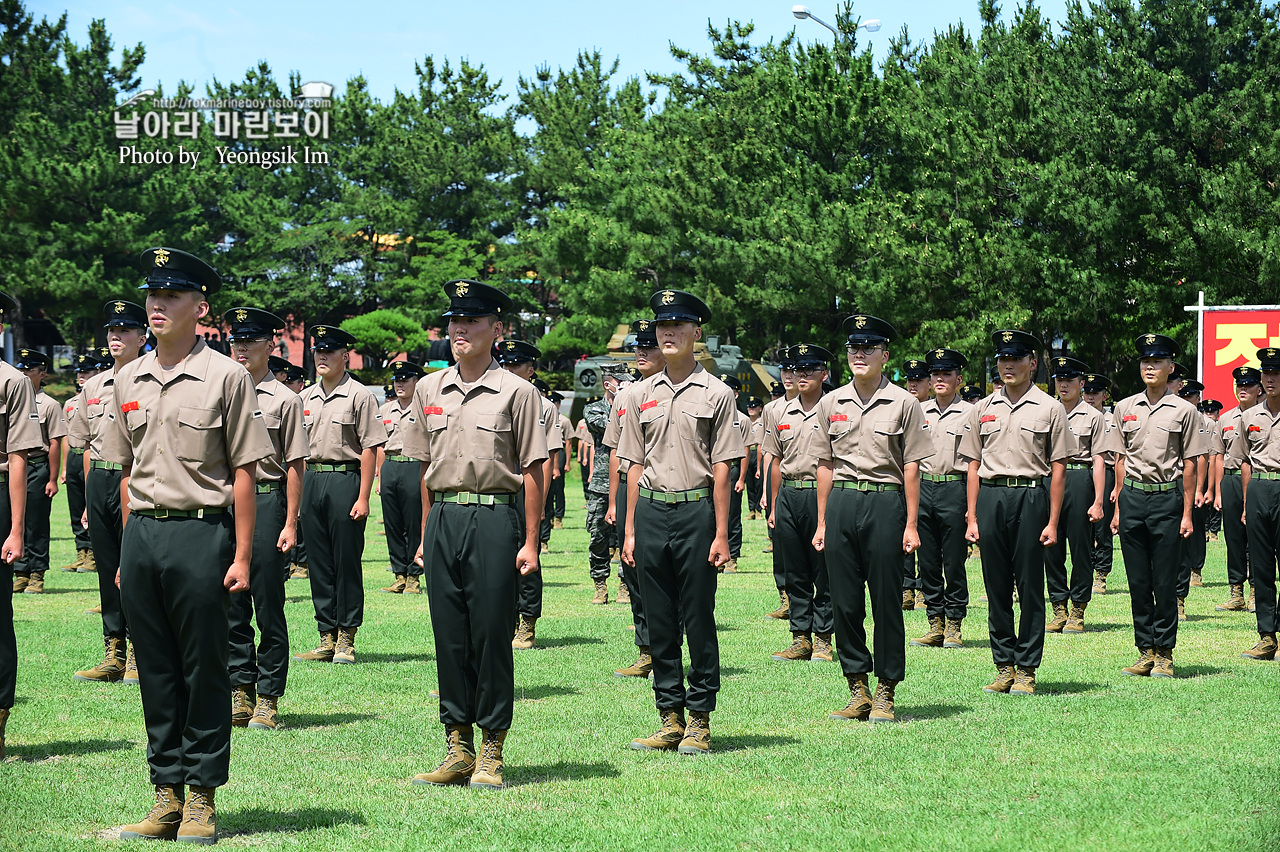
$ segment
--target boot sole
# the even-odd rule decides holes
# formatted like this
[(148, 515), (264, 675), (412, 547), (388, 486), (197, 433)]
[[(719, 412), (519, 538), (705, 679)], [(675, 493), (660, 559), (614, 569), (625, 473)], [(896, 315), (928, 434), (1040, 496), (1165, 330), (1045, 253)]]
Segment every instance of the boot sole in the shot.
[(472, 789), (477, 789), (497, 791), (501, 791), (505, 785), (501, 784), (493, 784), (473, 781), (469, 782), (468, 786)]
[(650, 746), (646, 744), (634, 741), (629, 744), (631, 749), (643, 751), (673, 751), (678, 749), (678, 743), (658, 747)]
[(122, 676), (103, 678), (99, 678), (87, 677), (76, 674), (72, 676), (74, 680), (82, 682), (99, 683), (117, 683), (122, 681)]
[(710, 749), (704, 749), (694, 746), (685, 746), (681, 745), (677, 750), (679, 754), (696, 756), (709, 754)]
[(945, 649), (951, 649), (962, 648), (963, 644), (959, 642), (944, 642), (942, 647)]
[(916, 647), (926, 647), (933, 648), (946, 647), (945, 643), (937, 643), (925, 642), (913, 639), (909, 642), (909, 646)]
[(984, 686), (983, 691), (990, 694), (1010, 694), (1012, 690), (1010, 688), (1009, 690), (995, 689)]
[(122, 678), (120, 682), (124, 685), (131, 685), (136, 686), (141, 684), (138, 678), (134, 677), (135, 678)]
[(217, 841), (216, 834), (210, 837), (198, 836), (176, 836), (175, 839), (180, 842), (190, 843), (200, 845), (215, 845)]
[(867, 721), (874, 723), (891, 723), (897, 720), (893, 717), (881, 717), (869, 716)]
[(777, 661), (792, 662), (811, 661), (813, 657), (788, 657), (777, 654), (771, 655), (771, 659)]
[(341, 659), (336, 657), (331, 661), (335, 664), (342, 665), (350, 665), (356, 662), (354, 658), (350, 659)]
[(267, 730), (277, 730), (282, 726), (278, 723), (275, 725), (271, 725), (259, 722), (250, 721), (246, 727), (250, 729)]
[(425, 786), (464, 786), (469, 785), (470, 781), (469, 776), (463, 776), (455, 780), (449, 781), (433, 781), (422, 778), (415, 777), (411, 780), (414, 785)]
[(1141, 677), (1148, 677), (1152, 676), (1150, 672), (1141, 673), (1137, 672), (1133, 672), (1121, 670), (1120, 674), (1124, 676)]
[(623, 673), (625, 672), (615, 670), (614, 676), (620, 678), (639, 678), (648, 679), (650, 672), (636, 673)]
[(1156, 678), (1168, 679), (1172, 679), (1176, 676), (1170, 674), (1156, 673), (1153, 672), (1149, 677)]
[(1258, 661), (1275, 661), (1275, 654), (1264, 656), (1253, 655), (1246, 653), (1240, 653), (1242, 658)]
[(174, 831), (159, 835), (151, 835), (130, 831), (121, 831), (120, 835), (120, 839), (125, 840), (153, 840), (158, 841), (175, 840), (177, 835), (177, 828), (175, 827)]

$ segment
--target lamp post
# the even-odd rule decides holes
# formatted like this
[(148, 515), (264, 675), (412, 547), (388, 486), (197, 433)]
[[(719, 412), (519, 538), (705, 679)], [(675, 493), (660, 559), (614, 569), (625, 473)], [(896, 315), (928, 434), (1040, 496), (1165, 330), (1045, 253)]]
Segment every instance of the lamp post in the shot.
[[(827, 28), (836, 36), (837, 42), (842, 38), (841, 34), (836, 28), (816, 17), (806, 5), (794, 5), (791, 12), (795, 18), (800, 20), (809, 19)], [(877, 32), (881, 27), (881, 21), (877, 19), (870, 19), (859, 23), (856, 29), (864, 29), (868, 32)]]

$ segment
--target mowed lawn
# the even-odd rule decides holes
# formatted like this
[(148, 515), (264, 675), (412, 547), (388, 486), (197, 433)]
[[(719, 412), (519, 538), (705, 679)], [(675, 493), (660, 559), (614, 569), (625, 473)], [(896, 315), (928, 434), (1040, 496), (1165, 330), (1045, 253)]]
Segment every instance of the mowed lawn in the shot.
[[(1254, 616), (1213, 611), (1227, 594), (1222, 543), (1210, 543), (1205, 588), (1192, 590), (1176, 653), (1176, 681), (1122, 677), (1118, 671), (1136, 657), (1118, 545), (1110, 593), (1090, 606), (1084, 636), (1049, 635), (1036, 697), (986, 695), (980, 688), (992, 678), (979, 564), (968, 565), (973, 600), (962, 650), (907, 648), (908, 678), (897, 690), (898, 724), (842, 723), (826, 718), (848, 694), (836, 664), (772, 662), (769, 655), (789, 644), (786, 625), (763, 616), (777, 604), (762, 522), (747, 522), (742, 573), (720, 578), (717, 604), (724, 683), (712, 722), (714, 754), (699, 758), (632, 751), (628, 742), (653, 730), (657, 722), (650, 683), (612, 676), (635, 657), (627, 606), (590, 606), (583, 504), (576, 471), (569, 484), (568, 515), (543, 562), (547, 590), (536, 650), (517, 653), (515, 723), (506, 745), (506, 790), (499, 793), (413, 786), (409, 778), (434, 766), (442, 751), (432, 634), (427, 598), (378, 594), (389, 578), (376, 498), (365, 553), (366, 621), (357, 638), (357, 666), (292, 663), (281, 731), (234, 730), (230, 783), (218, 792), (220, 843), (228, 847), (307, 849), (738, 850), (1274, 850), (1279, 848), (1280, 663), (1255, 663), (1238, 656), (1256, 640)], [(118, 846), (116, 827), (143, 817), (151, 802), (138, 688), (74, 682), (71, 673), (101, 660), (100, 620), (83, 612), (97, 601), (96, 577), (58, 572), (73, 555), (63, 494), (53, 508), (55, 534), (48, 594), (14, 599), (20, 662), (17, 705), (8, 728), (9, 757), (0, 767), (0, 849), (28, 852)], [(312, 648), (316, 635), (306, 582), (290, 581), (288, 611), (293, 651)], [(925, 614), (906, 613), (908, 637), (924, 632)]]

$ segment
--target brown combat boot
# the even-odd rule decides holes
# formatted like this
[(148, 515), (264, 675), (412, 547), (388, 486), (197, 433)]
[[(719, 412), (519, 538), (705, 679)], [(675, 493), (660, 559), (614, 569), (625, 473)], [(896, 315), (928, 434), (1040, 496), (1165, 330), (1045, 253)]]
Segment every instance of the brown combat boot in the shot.
[(84, 563), (86, 550), (82, 549), (77, 549), (75, 559), (70, 563), (61, 567), (61, 572), (72, 573), (76, 573)]
[(629, 677), (648, 678), (652, 670), (652, 658), (649, 646), (640, 646), (637, 661), (625, 668), (614, 671), (616, 677)]
[(1084, 632), (1084, 616), (1087, 605), (1082, 603), (1072, 602), (1070, 614), (1067, 619), (1062, 631), (1064, 634), (1080, 634)]
[(182, 814), (182, 819), (176, 838), (180, 842), (186, 842), (213, 846), (216, 842), (216, 825), (215, 788), (191, 786)]
[(97, 573), (96, 559), (93, 550), (89, 549), (84, 551), (85, 556), (83, 564), (77, 569), (78, 573)]
[(111, 637), (105, 637), (104, 642), (106, 651), (103, 661), (89, 670), (77, 671), (74, 676), (74, 680), (93, 682), (116, 682), (122, 679), (125, 669), (127, 654), (125, 640)]
[(625, 582), (620, 580), (619, 585), (618, 593), (615, 601), (620, 604), (628, 604), (631, 602), (631, 598), (628, 586)]
[(945, 640), (944, 617), (940, 615), (928, 616), (928, 629), (923, 636), (910, 640), (909, 644), (913, 646), (939, 648), (943, 646)]
[(518, 624), (512, 642), (512, 648), (522, 650), (532, 649), (536, 642), (536, 623), (537, 619), (520, 613)]
[(5, 736), (5, 730), (10, 714), (10, 709), (4, 708), (0, 710), (0, 761), (5, 758), (6, 743)]
[(19, 594), (24, 593), (30, 581), (29, 575), (23, 574), (14, 574), (12, 586), (12, 594)]
[(310, 651), (294, 655), (294, 660), (305, 661), (314, 661), (329, 662), (333, 661), (337, 635), (337, 631), (322, 631), (320, 635), (320, 643), (316, 648)]
[(1192, 571), (1190, 576), (1189, 587), (1203, 587), (1204, 585), (1201, 571)]
[(337, 635), (332, 662), (336, 664), (354, 664), (356, 660), (354, 642), (358, 628), (340, 628)]
[(45, 590), (44, 581), (45, 571), (35, 571), (31, 572), (29, 581), (24, 591), (25, 594), (43, 594)]
[(417, 595), (421, 595), (422, 591), (420, 579), (420, 575), (408, 574), (405, 579), (405, 585), (404, 594)]
[(1155, 653), (1155, 659), (1153, 668), (1150, 676), (1154, 678), (1174, 678), (1173, 653), (1173, 648), (1166, 648), (1158, 647), (1154, 649)]
[(868, 684), (868, 677), (866, 673), (846, 676), (850, 692), (849, 701), (843, 709), (829, 714), (829, 718), (839, 720), (866, 720), (872, 709), (872, 700)]
[(1095, 577), (1092, 588), (1092, 595), (1105, 595), (1107, 592), (1107, 574), (1095, 571)]
[(299, 563), (293, 565), (290, 571), (289, 579), (309, 579), (309, 563)]
[(125, 669), (121, 681), (122, 684), (129, 685), (140, 685), (137, 665), (135, 655), (135, 644), (130, 641), (126, 658)]
[(1128, 676), (1150, 676), (1155, 664), (1155, 648), (1145, 648), (1141, 650), (1139, 658), (1133, 665), (1122, 668), (1121, 673)]
[(737, 559), (735, 558), (731, 558), (721, 566), (721, 573), (734, 574), (739, 573)]
[(871, 722), (895, 722), (894, 709), (895, 688), (899, 681), (887, 680), (882, 678), (878, 680), (877, 688), (872, 703), (872, 708), (867, 719)]
[(1250, 581), (1250, 589), (1247, 601), (1247, 611), (1250, 613), (1256, 613), (1256, 606), (1255, 585)]
[(431, 772), (415, 775), (413, 779), (413, 784), (442, 786), (468, 783), (476, 766), (473, 726), (469, 725), (463, 726), (446, 726), (446, 753), (440, 764)]
[(588, 602), (592, 605), (606, 605), (609, 603), (607, 582), (604, 578), (594, 580), (595, 588), (595, 592), (594, 597)]
[(916, 590), (914, 594), (914, 609), (918, 611), (923, 610), (927, 610), (927, 604), (925, 600), (923, 590)]
[(811, 661), (832, 662), (833, 658), (832, 633), (815, 633), (814, 638), (813, 650)]
[(1049, 632), (1062, 633), (1068, 618), (1068, 611), (1067, 604), (1064, 600), (1063, 602), (1051, 602), (1053, 617), (1046, 625), (1045, 630)]
[(767, 613), (767, 617), (781, 620), (789, 618), (789, 598), (787, 593), (783, 590), (779, 590), (780, 600), (780, 604), (778, 608), (771, 612)]
[(552, 519), (552, 525), (553, 529), (563, 529), (563, 522), (561, 518), (556, 517)]
[(1015, 682), (1014, 666), (1010, 665), (999, 665), (997, 668), (997, 675), (995, 680), (990, 684), (983, 687), (984, 691), (990, 693), (1009, 693)]
[(962, 619), (956, 619), (946, 618), (945, 623), (943, 648), (958, 648), (963, 647), (962, 632)]
[(1215, 611), (1229, 611), (1233, 612), (1246, 611), (1248, 606), (1243, 593), (1243, 584), (1238, 584), (1232, 583), (1229, 587), (1229, 597), (1226, 602), (1215, 607)]
[(406, 575), (401, 573), (396, 573), (394, 576), (394, 581), (390, 586), (379, 589), (382, 593), (399, 594), (404, 593), (406, 588)]
[(476, 789), (502, 790), (503, 786), (503, 746), (508, 730), (494, 731), (481, 728), (482, 741), (474, 769), (470, 777), (469, 787)]
[(253, 713), (248, 722), (247, 727), (254, 729), (264, 729), (275, 730), (280, 727), (278, 711), (278, 696), (258, 695)]
[(148, 815), (139, 823), (122, 826), (120, 833), (120, 839), (174, 839), (183, 820), (183, 787), (179, 785), (155, 785), (156, 801)]
[(915, 607), (915, 599), (914, 590), (908, 589), (904, 589), (902, 593), (902, 602), (901, 607), (903, 611), (912, 611)]
[(771, 658), (778, 661), (806, 661), (812, 659), (813, 649), (811, 634), (798, 632), (793, 634), (793, 642), (789, 648), (773, 654)]
[(1181, 622), (1185, 622), (1188, 620), (1185, 607), (1186, 596), (1180, 596), (1177, 603), (1178, 621)]
[(99, 604), (84, 611), (87, 614), (95, 614), (102, 615), (102, 609), (101, 604)]
[(708, 754), (711, 748), (709, 713), (701, 711), (690, 711), (689, 720), (685, 733), (678, 746), (678, 753), (688, 755), (703, 755)]
[(1270, 661), (1275, 659), (1277, 651), (1277, 637), (1275, 632), (1270, 633), (1260, 633), (1258, 643), (1251, 649), (1242, 653), (1242, 657), (1255, 660)]
[(631, 742), (631, 748), (638, 750), (669, 750), (676, 749), (684, 738), (686, 727), (682, 710), (659, 710), (661, 725), (658, 730), (650, 736), (636, 739)]
[(770, 540), (764, 548), (762, 548), (762, 553), (768, 553), (770, 554), (774, 552), (773, 542)]
[(1014, 675), (1014, 682), (1009, 691), (1010, 695), (1034, 695), (1036, 686), (1035, 668), (1021, 666), (1017, 666)]
[(233, 727), (247, 727), (256, 710), (256, 690), (249, 686), (237, 685), (232, 687), (232, 710), (231, 719)]

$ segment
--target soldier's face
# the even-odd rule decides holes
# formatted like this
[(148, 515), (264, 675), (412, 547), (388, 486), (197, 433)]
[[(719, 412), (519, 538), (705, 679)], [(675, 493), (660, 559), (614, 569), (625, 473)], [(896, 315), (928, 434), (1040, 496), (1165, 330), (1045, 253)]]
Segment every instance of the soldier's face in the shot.
[(145, 332), (141, 329), (118, 327), (108, 327), (107, 332), (108, 348), (113, 358), (119, 358), (125, 354), (137, 353), (146, 339)]
[(1242, 386), (1236, 385), (1236, 396), (1241, 407), (1249, 407), (1255, 404), (1262, 392), (1262, 388), (1261, 384), (1251, 384)]
[(1202, 396), (1199, 392), (1188, 395), (1183, 395), (1183, 398), (1192, 405), (1197, 405), (1201, 402)]
[(1062, 378), (1055, 380), (1055, 382), (1059, 399), (1065, 403), (1074, 403), (1080, 399), (1083, 387), (1083, 377), (1075, 377), (1073, 378)]
[(317, 375), (322, 376), (339, 376), (345, 369), (348, 357), (348, 349), (313, 349), (313, 358)]
[(1105, 404), (1108, 395), (1106, 391), (1100, 391), (1098, 392), (1085, 392), (1083, 395), (1084, 400), (1090, 405), (1101, 411)]
[(1168, 358), (1142, 358), (1140, 362), (1140, 375), (1144, 384), (1151, 388), (1166, 384), (1173, 385), (1169, 380), (1169, 376), (1173, 368), (1172, 360)]
[(42, 383), (46, 377), (47, 373), (44, 367), (38, 367), (31, 369), (25, 369), (20, 371), (30, 380), (34, 388), (38, 391), (41, 387)]
[(997, 360), (997, 366), (1003, 385), (1007, 387), (1012, 386), (1015, 390), (1029, 383), (1037, 363), (1035, 359), (1028, 355), (1018, 357), (1008, 356), (999, 356)]
[(887, 348), (879, 345), (869, 344), (852, 344), (847, 347), (847, 357), (850, 368), (855, 377), (879, 376), (888, 360), (889, 352)]
[(93, 371), (76, 372), (76, 377), (77, 387), (83, 387), (84, 385), (92, 376), (97, 374), (97, 370)]
[(955, 370), (940, 370), (931, 373), (930, 379), (935, 395), (941, 398), (950, 398), (957, 393), (962, 381), (960, 372)]
[(804, 368), (795, 370), (795, 382), (800, 393), (806, 396), (821, 391), (822, 383), (827, 379), (828, 371), (820, 368)]
[(636, 368), (646, 377), (661, 371), (665, 366), (666, 360), (660, 347), (637, 346), (635, 352)]
[(458, 360), (492, 351), (494, 344), (502, 332), (503, 326), (496, 316), (484, 317), (451, 317), (448, 326), (448, 332), (454, 357)]
[(303, 389), (304, 380), (300, 378), (298, 380), (283, 382), (290, 390), (299, 395)]
[(785, 390), (789, 391), (792, 390), (795, 384), (795, 372), (792, 368), (783, 367), (780, 371), (780, 380)]
[(922, 402), (927, 401), (930, 394), (930, 384), (929, 379), (921, 378), (923, 379), (906, 379), (906, 390), (913, 396)]
[(400, 400), (405, 401), (412, 399), (418, 380), (417, 376), (403, 379), (394, 379), (393, 382), (395, 397)]
[(252, 374), (256, 375), (266, 370), (271, 350), (271, 341), (265, 338), (245, 339), (237, 340), (231, 343), (231, 352), (232, 358), (242, 365)]
[(657, 323), (656, 336), (662, 353), (667, 359), (691, 354), (695, 343), (701, 339), (702, 331), (701, 326), (689, 321), (662, 321)]
[(1274, 409), (1276, 401), (1280, 401), (1280, 371), (1275, 371), (1263, 370), (1262, 375), (1262, 388), (1266, 395), (1269, 402)]
[(536, 371), (534, 361), (524, 361), (522, 362), (508, 363), (502, 365), (505, 370), (526, 380), (531, 381)]
[[(147, 290), (146, 309), (151, 330), (158, 340), (171, 339), (181, 339), (195, 332), (198, 321), (207, 315), (209, 307), (202, 294), (189, 290)], [(139, 343), (146, 337), (139, 337)]]

